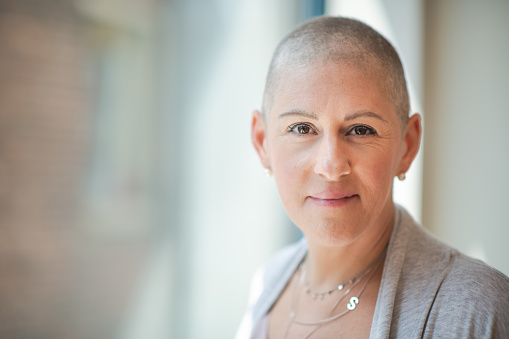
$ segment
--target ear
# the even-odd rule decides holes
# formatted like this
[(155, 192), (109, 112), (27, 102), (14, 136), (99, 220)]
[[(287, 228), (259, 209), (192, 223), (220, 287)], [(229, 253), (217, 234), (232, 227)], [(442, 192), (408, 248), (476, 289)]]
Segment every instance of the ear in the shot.
[(410, 117), (405, 130), (404, 135), (404, 146), (402, 156), (398, 170), (398, 174), (397, 172), (396, 175), (407, 172), (409, 168), (416, 156), (420, 147), (422, 133), (421, 122), (421, 117), (419, 114), (415, 114)]
[(268, 157), (266, 137), (266, 125), (261, 112), (255, 109), (252, 114), (251, 135), (252, 142), (255, 149), (257, 153), (264, 168), (270, 168), (269, 157)]

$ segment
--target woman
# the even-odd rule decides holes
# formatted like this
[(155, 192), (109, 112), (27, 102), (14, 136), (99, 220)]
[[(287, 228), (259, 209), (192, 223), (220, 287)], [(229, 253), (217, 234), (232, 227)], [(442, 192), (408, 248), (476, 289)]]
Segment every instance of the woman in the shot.
[(334, 338), (338, 337), (407, 338), (509, 338), (509, 278), (480, 262), (469, 258), (439, 242), (423, 230), (403, 208), (395, 206), (392, 199), (393, 177), (403, 180), (419, 148), (421, 135), (421, 119), (417, 113), (409, 117), (409, 100), (402, 65), (394, 48), (380, 35), (365, 24), (346, 18), (322, 17), (307, 22), (288, 35), (277, 48), (268, 73), (262, 112), (253, 112), (252, 137), (254, 146), (266, 171), (274, 174), (280, 196), (290, 218), (303, 232), (305, 239), (277, 253), (255, 277), (250, 303), (236, 338)]

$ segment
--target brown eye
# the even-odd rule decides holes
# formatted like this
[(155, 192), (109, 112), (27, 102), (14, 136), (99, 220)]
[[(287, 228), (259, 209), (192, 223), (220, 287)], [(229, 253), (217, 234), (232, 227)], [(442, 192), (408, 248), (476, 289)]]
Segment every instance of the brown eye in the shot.
[(297, 129), (297, 133), (302, 134), (308, 134), (310, 131), (310, 127), (307, 125), (299, 125), (298, 127), (297, 125), (296, 131)]
[(354, 131), (356, 135), (365, 135), (368, 131), (368, 129), (362, 126), (359, 126), (354, 128)]
[(314, 131), (313, 127), (307, 124), (303, 123), (299, 123), (293, 125), (288, 128), (287, 132), (290, 133), (302, 135), (313, 134), (315, 134)]
[(376, 131), (373, 129), (367, 126), (356, 126), (352, 128), (348, 134), (353, 135), (361, 136), (372, 135), (376, 135)]

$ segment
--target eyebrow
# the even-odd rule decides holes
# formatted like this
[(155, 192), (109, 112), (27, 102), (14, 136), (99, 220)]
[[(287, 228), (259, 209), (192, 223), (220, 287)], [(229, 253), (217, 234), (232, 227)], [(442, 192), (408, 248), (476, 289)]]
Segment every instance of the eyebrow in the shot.
[[(346, 116), (344, 121), (350, 121), (362, 117), (368, 117), (375, 118), (385, 123), (389, 123), (383, 117), (376, 113), (368, 111), (363, 111), (361, 112), (357, 112)], [(288, 116), (297, 116), (306, 117), (312, 119), (318, 120), (318, 116), (314, 113), (301, 110), (297, 109), (294, 109), (289, 111), (278, 114), (278, 118), (282, 118)]]
[(289, 111), (278, 114), (278, 118), (282, 118), (288, 116), (299, 116), (306, 117), (312, 119), (318, 120), (318, 116), (316, 114), (297, 109), (294, 109)]
[(388, 123), (388, 121), (383, 118), (383, 117), (376, 113), (368, 111), (361, 111), (363, 112), (359, 112), (348, 115), (345, 117), (345, 121), (349, 121), (353, 120), (357, 118), (364, 117), (370, 117), (375, 118), (385, 123)]

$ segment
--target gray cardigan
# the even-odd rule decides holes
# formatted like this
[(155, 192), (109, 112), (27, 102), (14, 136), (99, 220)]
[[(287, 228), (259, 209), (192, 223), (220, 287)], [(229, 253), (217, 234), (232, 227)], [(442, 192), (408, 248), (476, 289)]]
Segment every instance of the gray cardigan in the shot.
[[(426, 231), (401, 207), (397, 207), (394, 227), (390, 240), (369, 338), (509, 338), (509, 277), (479, 261), (468, 257), (440, 242)], [(259, 270), (253, 279), (248, 307), (237, 333), (236, 339), (250, 339), (254, 329), (270, 310), (307, 252), (307, 245), (304, 239), (297, 243), (287, 247), (275, 254), (265, 266)]]

